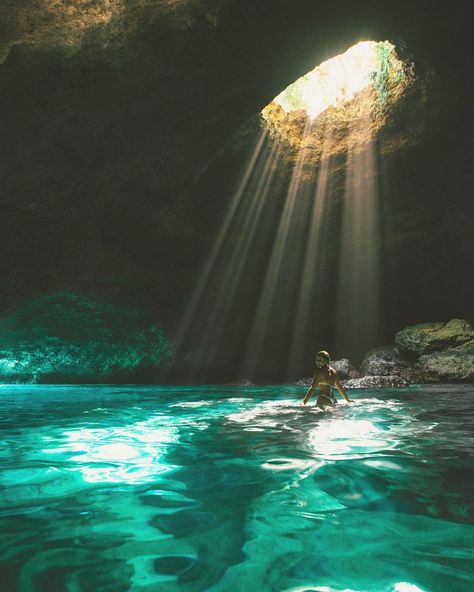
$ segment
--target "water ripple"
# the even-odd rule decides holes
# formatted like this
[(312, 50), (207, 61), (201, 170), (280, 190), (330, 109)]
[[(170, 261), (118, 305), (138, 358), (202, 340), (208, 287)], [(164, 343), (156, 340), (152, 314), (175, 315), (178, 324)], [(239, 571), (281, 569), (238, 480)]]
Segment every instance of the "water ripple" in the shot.
[(120, 387), (79, 387), (15, 386), (0, 388), (3, 415), (0, 421), (0, 552), (3, 590), (25, 592), (128, 592), (202, 592), (240, 592), (247, 589), (269, 592), (467, 592), (474, 588), (472, 557), (474, 553), (474, 412), (471, 387), (420, 387), (395, 391), (364, 391), (351, 406), (342, 403), (324, 412), (315, 407), (300, 405), (305, 390), (295, 387)]

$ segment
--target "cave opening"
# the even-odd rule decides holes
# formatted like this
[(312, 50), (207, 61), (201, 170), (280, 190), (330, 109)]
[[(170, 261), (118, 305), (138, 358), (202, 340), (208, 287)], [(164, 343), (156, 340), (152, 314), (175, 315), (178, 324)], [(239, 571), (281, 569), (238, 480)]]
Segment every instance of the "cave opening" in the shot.
[(379, 96), (382, 92), (381, 84), (390, 76), (396, 76), (398, 82), (403, 75), (402, 64), (397, 58), (394, 51), (395, 47), (389, 42), (362, 41), (349, 48), (345, 53), (325, 61), (290, 85), (276, 97), (273, 102), (281, 106), (287, 113), (304, 109), (312, 120), (330, 106), (337, 106), (353, 99), (356, 93), (371, 85), (377, 88)]
[[(287, 87), (260, 112), (259, 132), (204, 269), (200, 277), (178, 331), (178, 343), (188, 343), (190, 334), (199, 336), (193, 367), (222, 366), (222, 351), (239, 366), (238, 375), (253, 379), (265, 373), (265, 364), (274, 368), (274, 359), (281, 360), (282, 379), (292, 380), (304, 371), (307, 352), (324, 345), (343, 357), (357, 359), (381, 339), (383, 308), (382, 240), (380, 222), (380, 160), (382, 156), (377, 137), (415, 78), (411, 65), (399, 59), (394, 45), (388, 41), (362, 41), (349, 48), (346, 52), (322, 63)], [(234, 355), (230, 355), (228, 338), (229, 334), (234, 336)], [(196, 328), (197, 318), (203, 319), (201, 328)], [(249, 329), (243, 334), (241, 328), (244, 324)]]
[(322, 145), (329, 130), (334, 139), (329, 150), (333, 155), (347, 150), (346, 137), (349, 130), (359, 127), (358, 143), (363, 144), (372, 141), (387, 121), (390, 111), (400, 100), (413, 82), (413, 72), (410, 63), (399, 58), (396, 48), (389, 40), (381, 41), (360, 41), (341, 54), (323, 62), (285, 88), (261, 112), (263, 121), (277, 140), (283, 140), (297, 149), (303, 147), (312, 149), (314, 161), (321, 156)]

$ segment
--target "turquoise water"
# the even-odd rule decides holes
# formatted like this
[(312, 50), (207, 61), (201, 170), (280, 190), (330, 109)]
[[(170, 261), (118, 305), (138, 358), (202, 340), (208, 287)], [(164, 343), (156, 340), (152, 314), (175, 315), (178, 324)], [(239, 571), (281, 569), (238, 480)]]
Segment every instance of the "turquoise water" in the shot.
[(0, 386), (0, 591), (80, 592), (233, 591), (404, 592), (471, 592), (474, 588), (474, 395), (472, 387), (414, 387), (398, 390), (351, 391), (356, 403), (325, 411), (300, 405), (305, 388), (42, 386)]

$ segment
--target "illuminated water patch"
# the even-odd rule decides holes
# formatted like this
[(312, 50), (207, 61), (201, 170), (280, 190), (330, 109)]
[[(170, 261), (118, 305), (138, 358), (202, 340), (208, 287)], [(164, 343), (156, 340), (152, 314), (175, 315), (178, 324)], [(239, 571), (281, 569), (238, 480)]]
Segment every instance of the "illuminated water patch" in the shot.
[(63, 432), (59, 447), (47, 447), (41, 452), (53, 455), (59, 455), (70, 463), (72, 471), (79, 470), (86, 482), (111, 482), (142, 483), (156, 478), (157, 474), (172, 470), (172, 467), (159, 461), (165, 453), (166, 445), (177, 441), (177, 429), (170, 426), (163, 427), (165, 417), (158, 416), (123, 427), (112, 426), (107, 428), (87, 429), (83, 428)]

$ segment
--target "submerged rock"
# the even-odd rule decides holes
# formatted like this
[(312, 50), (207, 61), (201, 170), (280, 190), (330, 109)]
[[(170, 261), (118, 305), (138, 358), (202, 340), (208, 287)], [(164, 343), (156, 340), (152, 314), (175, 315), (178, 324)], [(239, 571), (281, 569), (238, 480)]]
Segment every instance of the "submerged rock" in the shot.
[(448, 322), (443, 322), (425, 323), (407, 327), (398, 332), (395, 337), (395, 342), (400, 352), (412, 360), (416, 360), (419, 356), (433, 352), (440, 351), (455, 347), (474, 340), (474, 331), (471, 324), (468, 321), (460, 319), (453, 319)]
[(396, 388), (409, 386), (408, 382), (399, 376), (383, 375), (385, 376), (364, 376), (360, 378), (347, 380), (343, 382), (343, 386), (348, 389), (357, 388)]
[(142, 313), (134, 309), (92, 299), (72, 293), (60, 293), (27, 303), (0, 318), (0, 380), (11, 382), (119, 382), (144, 379), (159, 368), (172, 355), (173, 347), (159, 327)]

